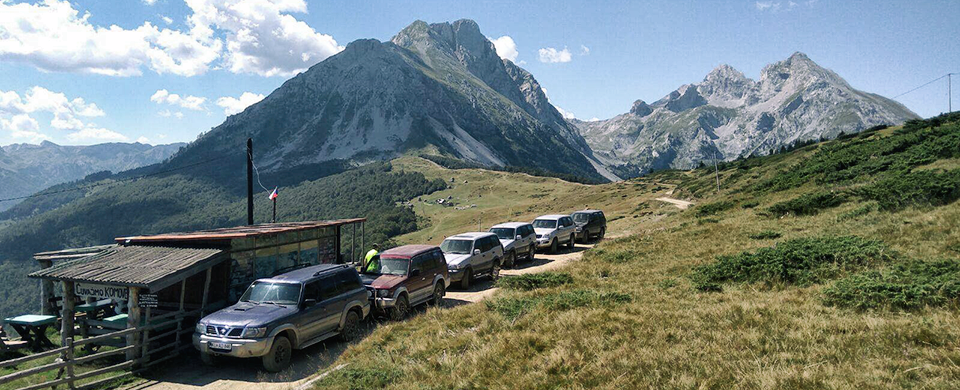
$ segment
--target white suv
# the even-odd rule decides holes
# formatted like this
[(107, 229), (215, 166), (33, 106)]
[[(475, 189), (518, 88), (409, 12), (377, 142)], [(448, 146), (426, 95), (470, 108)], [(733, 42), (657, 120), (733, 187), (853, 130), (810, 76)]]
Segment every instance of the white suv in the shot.
[(536, 218), (532, 224), (535, 229), (538, 248), (549, 248), (551, 253), (557, 252), (559, 244), (564, 243), (571, 249), (575, 247), (576, 233), (576, 227), (572, 218), (568, 215), (546, 215)]
[(531, 223), (510, 222), (492, 226), (489, 231), (497, 235), (504, 249), (504, 266), (508, 267), (512, 267), (522, 259), (533, 261), (536, 249), (536, 242), (535, 231)]
[(459, 282), (462, 289), (468, 289), (471, 283), (478, 275), (488, 275), (493, 281), (499, 277), (503, 258), (503, 248), (496, 234), (485, 232), (476, 232), (474, 233), (464, 233), (449, 237), (443, 241), (440, 247), (444, 255), (447, 264), (449, 277), (451, 283)]

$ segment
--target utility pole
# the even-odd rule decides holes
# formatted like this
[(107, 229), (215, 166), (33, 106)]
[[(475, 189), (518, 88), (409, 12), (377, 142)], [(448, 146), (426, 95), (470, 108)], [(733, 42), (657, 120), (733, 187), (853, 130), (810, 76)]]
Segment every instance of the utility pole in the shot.
[(253, 225), (254, 223), (253, 182), (253, 147), (252, 138), (248, 138), (247, 143), (247, 225)]
[(951, 77), (953, 73), (948, 73), (947, 78), (948, 76), (948, 113), (952, 113), (952, 84)]
[(720, 191), (720, 182), (718, 168), (717, 156), (717, 152), (715, 148), (714, 154), (715, 172), (716, 176), (717, 190), (718, 194)]

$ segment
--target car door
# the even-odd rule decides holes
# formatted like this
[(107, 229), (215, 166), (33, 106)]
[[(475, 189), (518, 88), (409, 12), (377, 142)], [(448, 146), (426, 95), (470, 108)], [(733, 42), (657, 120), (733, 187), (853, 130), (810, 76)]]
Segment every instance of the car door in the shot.
[(572, 218), (568, 217), (564, 217), (560, 219), (562, 220), (564, 226), (563, 231), (563, 235), (561, 236), (569, 241), (571, 233), (575, 230), (575, 225), (573, 222)]
[(340, 299), (341, 292), (336, 279), (336, 274), (331, 274), (320, 279), (319, 292), (319, 296), (317, 305), (321, 312), (322, 319), (316, 333), (313, 337), (319, 336), (335, 330), (339, 325), (339, 317), (343, 310), (344, 306), (343, 299)]
[(532, 225), (526, 225), (522, 227), (523, 231), (522, 238), (523, 236), (523, 242), (525, 245), (524, 249), (529, 252), (529, 247), (535, 245), (535, 232)]
[(354, 270), (350, 269), (344, 269), (337, 274), (337, 284), (339, 293), (338, 298), (339, 302), (337, 305), (340, 309), (331, 320), (335, 323), (335, 329), (339, 329), (340, 322), (344, 313), (347, 308), (346, 305), (354, 301), (358, 301), (363, 302), (366, 298), (366, 290), (363, 286), (358, 276)]
[[(432, 285), (432, 279), (429, 275), (429, 268), (432, 268), (433, 257), (429, 252), (427, 253), (418, 255), (413, 257), (411, 261), (410, 274), (407, 285), (410, 298), (411, 304), (416, 304), (426, 299), (432, 291), (429, 287)], [(414, 276), (415, 270), (418, 274)]]
[(493, 249), (495, 246), (493, 242), (499, 240), (494, 236), (488, 236), (482, 238), (482, 248), (481, 250), (484, 262), (482, 269), (488, 270), (492, 269), (495, 254)]
[[(296, 323), (298, 330), (298, 335), (301, 340), (308, 340), (318, 336), (323, 324), (323, 311), (319, 304), (320, 300), (320, 280), (316, 280), (305, 284), (303, 296), (301, 299), (300, 308)], [(312, 300), (312, 303), (308, 303), (307, 300)]]

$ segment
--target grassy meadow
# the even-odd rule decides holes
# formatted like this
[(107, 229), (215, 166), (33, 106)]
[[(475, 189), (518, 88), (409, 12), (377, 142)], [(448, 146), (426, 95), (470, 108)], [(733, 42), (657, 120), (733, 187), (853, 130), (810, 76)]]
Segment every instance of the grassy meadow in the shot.
[[(500, 282), (502, 289), (484, 303), (429, 310), (409, 320), (382, 326), (346, 351), (334, 365), (348, 364), (317, 383), (317, 388), (466, 389), (605, 389), (662, 388), (693, 389), (956, 388), (960, 380), (960, 276), (956, 265), (960, 259), (960, 188), (957, 184), (960, 128), (956, 118), (936, 118), (803, 147), (787, 153), (723, 164), (720, 174), (723, 189), (716, 193), (713, 169), (662, 172), (621, 183), (589, 186), (482, 170), (447, 170), (415, 157), (394, 162), (395, 166), (423, 172), (426, 177), (462, 182), (429, 198), (450, 197), (460, 205), (475, 203), (478, 207), (462, 210), (414, 201), (414, 209), (427, 228), (401, 237), (400, 242), (440, 242), (443, 232), (470, 230), (480, 215), (488, 223), (508, 219), (528, 220), (537, 214), (589, 206), (604, 209), (610, 221), (608, 239), (585, 253), (583, 259), (551, 274)], [(690, 200), (697, 205), (682, 211), (653, 199), (664, 195)]]

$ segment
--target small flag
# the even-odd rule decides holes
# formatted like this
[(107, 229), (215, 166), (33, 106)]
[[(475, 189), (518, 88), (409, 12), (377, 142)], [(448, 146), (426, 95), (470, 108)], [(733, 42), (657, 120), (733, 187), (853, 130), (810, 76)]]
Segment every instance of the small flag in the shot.
[(278, 196), (278, 188), (277, 186), (269, 196), (270, 201), (271, 200), (275, 200)]

